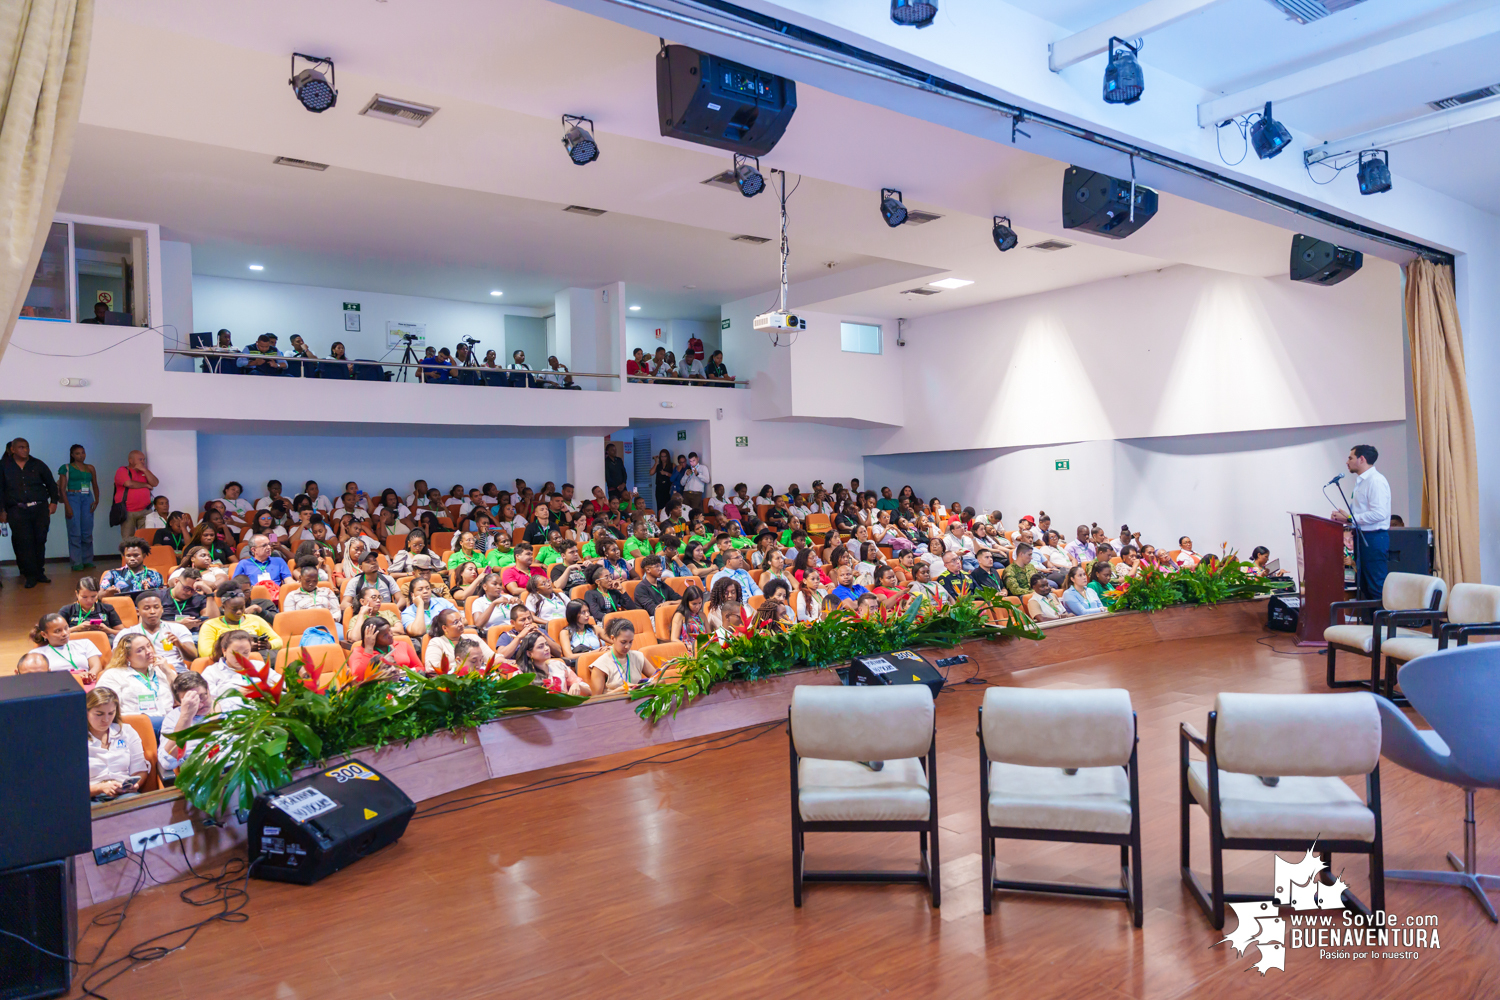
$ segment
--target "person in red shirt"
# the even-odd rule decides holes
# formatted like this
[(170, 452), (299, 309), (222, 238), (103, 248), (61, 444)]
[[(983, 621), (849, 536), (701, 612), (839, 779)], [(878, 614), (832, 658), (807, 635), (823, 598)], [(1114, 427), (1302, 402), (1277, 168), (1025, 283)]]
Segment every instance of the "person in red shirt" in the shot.
[(632, 353), (632, 357), (626, 364), (626, 376), (642, 376), (650, 374), (650, 366), (644, 356), (645, 352), (642, 348), (637, 347)]
[(523, 542), (516, 545), (514, 549), (515, 564), (502, 570), (501, 579), (505, 592), (522, 601), (527, 597), (527, 588), (531, 576), (540, 576), (550, 578), (545, 567), (533, 564), (534, 550), (530, 543)]
[(122, 540), (135, 537), (136, 531), (141, 528), (152, 505), (152, 495), (160, 480), (147, 468), (144, 452), (138, 450), (132, 450), (127, 457), (127, 464), (118, 468), (114, 478), (114, 503), (124, 502), (126, 515), (120, 526)]
[[(351, 649), (345, 670), (341, 672), (335, 684), (342, 686), (353, 681), (381, 679), (384, 675), (395, 675), (400, 667), (421, 672), (422, 667), (412, 644), (404, 639), (398, 641), (395, 637), (389, 621), (382, 616), (372, 615), (362, 622), (359, 639)], [(372, 670), (371, 663), (378, 659), (380, 664)]]

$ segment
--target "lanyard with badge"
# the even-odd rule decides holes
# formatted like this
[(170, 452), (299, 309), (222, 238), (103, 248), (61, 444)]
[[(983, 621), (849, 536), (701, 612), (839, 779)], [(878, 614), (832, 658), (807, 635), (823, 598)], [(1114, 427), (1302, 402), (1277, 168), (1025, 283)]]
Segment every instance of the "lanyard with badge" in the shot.
[(612, 660), (615, 664), (620, 673), (625, 686), (628, 688), (630, 684), (630, 664), (629, 653), (627, 652), (623, 665), (612, 647), (609, 652)]

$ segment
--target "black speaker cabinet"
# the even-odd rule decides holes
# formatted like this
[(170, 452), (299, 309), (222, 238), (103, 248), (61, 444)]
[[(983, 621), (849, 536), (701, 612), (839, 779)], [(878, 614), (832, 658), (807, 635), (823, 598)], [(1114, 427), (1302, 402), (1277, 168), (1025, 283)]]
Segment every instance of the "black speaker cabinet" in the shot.
[(796, 82), (680, 45), (667, 45), (659, 53), (657, 61), (657, 96), (661, 135), (754, 156), (765, 155), (777, 144), (796, 110)]
[(85, 694), (68, 671), (0, 676), (0, 749), (0, 772), (8, 788), (0, 814), (0, 870), (17, 868), (88, 852), (93, 847), (88, 776)]
[(1433, 536), (1432, 529), (1424, 527), (1391, 528), (1388, 533), (1388, 571), (1409, 573), (1421, 575), (1431, 575), (1433, 559)]
[(920, 654), (910, 650), (897, 650), (891, 652), (852, 658), (848, 669), (846, 683), (850, 686), (861, 686), (923, 684), (930, 688), (935, 698), (943, 688), (943, 675)]
[(256, 860), (253, 874), (258, 878), (302, 884), (313, 883), (400, 839), (416, 809), (411, 799), (389, 779), (362, 762), (353, 760), (256, 796), (249, 817), (249, 856)]
[(72, 963), (56, 956), (75, 957), (77, 914), (73, 858), (0, 871), (0, 928), (54, 954), (48, 955), (8, 935), (0, 935), (0, 1000), (26, 1000), (63, 995), (71, 989)]
[(1295, 234), (1292, 241), (1289, 267), (1291, 280), (1327, 285), (1333, 285), (1347, 278), (1362, 268), (1362, 253), (1342, 247), (1301, 234)]
[(1069, 166), (1064, 176), (1062, 196), (1062, 214), (1064, 229), (1076, 229), (1114, 239), (1122, 239), (1140, 229), (1155, 215), (1158, 208), (1158, 193), (1137, 183), (1135, 187), (1134, 219), (1131, 218), (1131, 182), (1075, 166)]

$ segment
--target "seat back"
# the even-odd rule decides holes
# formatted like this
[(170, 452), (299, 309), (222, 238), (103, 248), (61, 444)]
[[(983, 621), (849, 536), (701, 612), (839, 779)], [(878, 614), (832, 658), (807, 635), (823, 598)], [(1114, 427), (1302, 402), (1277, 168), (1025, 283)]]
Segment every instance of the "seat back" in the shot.
[(107, 663), (111, 653), (111, 644), (109, 636), (105, 633), (100, 631), (85, 631), (81, 632), (72, 632), (69, 637), (70, 640), (89, 640), (99, 649), (100, 654)]
[(1217, 716), (1215, 746), (1220, 768), (1232, 772), (1271, 776), (1337, 776), (1369, 773), (1379, 762), (1382, 726), (1373, 696), (1367, 692), (1341, 694), (1284, 694), (1220, 693), (1215, 700)]
[(1500, 645), (1488, 643), (1432, 652), (1401, 666), (1398, 676), (1400, 686), (1413, 706), (1449, 746), (1456, 764), (1463, 772), (1490, 789), (1500, 787), (1500, 744), (1494, 736), (1500, 729)]
[(307, 647), (297, 646), (289, 658), (289, 662), (301, 660), (306, 676), (315, 683), (320, 683), (323, 677), (334, 675), (346, 665), (348, 655), (341, 645), (334, 644), (326, 644)]
[(157, 742), (150, 718), (142, 713), (133, 715), (122, 715), (119, 720), (122, 724), (131, 726), (139, 736), (145, 758), (149, 766), (148, 774), (136, 788), (136, 792), (147, 792), (159, 789), (161, 785), (157, 762)]
[(147, 568), (155, 569), (162, 574), (164, 579), (178, 565), (178, 557), (169, 546), (163, 545), (153, 547), (143, 560), (143, 565)]
[(699, 586), (699, 581), (694, 577), (681, 577), (676, 576), (664, 578), (668, 585), (680, 595), (685, 593), (688, 588), (692, 586)]
[(138, 613), (133, 600), (128, 597), (114, 596), (100, 599), (114, 609), (125, 627), (130, 627), (139, 623)]
[[(1387, 575), (1382, 592), (1382, 607), (1387, 610), (1423, 610), (1442, 607), (1446, 599), (1446, 584), (1440, 577), (1415, 574), (1394, 572)], [(1437, 603), (1432, 603), (1435, 595), (1438, 599)]]
[(490, 626), (487, 630), (486, 635), (486, 644), (492, 649), (496, 648), (497, 640), (506, 632), (513, 630), (513, 623), (508, 620), (500, 624)]
[(1066, 768), (1128, 765), (1135, 743), (1135, 721), (1129, 694), (1125, 689), (1062, 689), (989, 687), (984, 696), (981, 728), (987, 755), (992, 760), (1029, 766)]
[(551, 620), (547, 622), (547, 632), (550, 639), (554, 642), (560, 643), (562, 634), (567, 626), (566, 618), (560, 617)]
[(1455, 584), (1449, 595), (1447, 609), (1449, 622), (1461, 624), (1500, 622), (1500, 586), (1465, 583)]
[(622, 583), (621, 588), (625, 594), (634, 601), (635, 591), (641, 580), (636, 580), (628, 580)]
[(614, 611), (605, 615), (602, 621), (606, 628), (610, 621), (619, 618), (625, 618), (632, 622), (638, 641), (653, 639), (655, 635), (650, 616), (644, 610), (638, 609)]
[(861, 687), (798, 685), (794, 690), (790, 714), (793, 743), (799, 756), (830, 760), (865, 761), (911, 758), (925, 756), (932, 743), (934, 731), (934, 704), (931, 690), (923, 684), (895, 686)]
[(337, 636), (337, 631), (332, 614), (323, 608), (295, 611), (285, 611), (276, 615), (272, 626), (277, 635), (286, 640), (289, 646), (297, 644), (292, 640), (308, 628), (321, 625), (331, 634)]
[(583, 600), (589, 590), (594, 589), (591, 584), (579, 584), (570, 589), (569, 596), (569, 600)]
[(681, 602), (677, 601), (664, 601), (657, 606), (654, 617), (654, 631), (658, 641), (665, 642), (670, 641), (672, 620)]

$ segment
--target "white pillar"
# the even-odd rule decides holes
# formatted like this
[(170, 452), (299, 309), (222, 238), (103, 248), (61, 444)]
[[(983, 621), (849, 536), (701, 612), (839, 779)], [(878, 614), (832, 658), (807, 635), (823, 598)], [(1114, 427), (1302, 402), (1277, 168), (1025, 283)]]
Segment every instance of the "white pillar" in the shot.
[(190, 513), (197, 524), (200, 508), (198, 474), (197, 435), (196, 430), (156, 429), (145, 427), (143, 431), (143, 444), (148, 468), (157, 476), (159, 483), (153, 494), (168, 497), (172, 509)]
[[(549, 332), (549, 347), (562, 363), (579, 372), (617, 374), (623, 371), (624, 338), (624, 284), (618, 282), (599, 289), (568, 288), (556, 293), (554, 324)], [(617, 379), (598, 380), (586, 379), (582, 383), (587, 389), (616, 390), (620, 387)]]
[(605, 487), (605, 443), (603, 437), (591, 436), (575, 436), (566, 438), (566, 481), (575, 485), (575, 497), (582, 499), (590, 498), (594, 486)]

